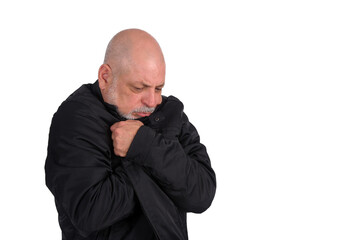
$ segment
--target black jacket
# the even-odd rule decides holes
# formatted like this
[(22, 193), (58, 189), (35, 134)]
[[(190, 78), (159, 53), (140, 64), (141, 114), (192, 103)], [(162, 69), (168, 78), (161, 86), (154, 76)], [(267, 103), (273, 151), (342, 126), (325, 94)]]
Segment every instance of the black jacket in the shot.
[(45, 166), (46, 184), (55, 197), (63, 240), (91, 239), (156, 239), (165, 240), (188, 239), (187, 233), (186, 212), (201, 213), (210, 206), (215, 194), (216, 184), (215, 174), (211, 167), (205, 146), (201, 144), (198, 133), (183, 112), (183, 104), (174, 97), (163, 97), (163, 101), (149, 117), (139, 119), (145, 124), (138, 131), (125, 158), (114, 155), (110, 126), (116, 122), (125, 120), (117, 114), (116, 107), (104, 102), (97, 82), (82, 86), (63, 102), (53, 117), (49, 135), (48, 153)]

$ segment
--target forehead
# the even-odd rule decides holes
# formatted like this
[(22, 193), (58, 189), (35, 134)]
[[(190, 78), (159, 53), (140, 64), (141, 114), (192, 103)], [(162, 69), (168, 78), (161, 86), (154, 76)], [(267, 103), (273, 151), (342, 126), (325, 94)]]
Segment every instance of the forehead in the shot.
[(165, 69), (163, 66), (159, 66), (154, 64), (142, 65), (137, 65), (137, 63), (135, 67), (130, 69), (124, 77), (126, 78), (125, 81), (130, 84), (142, 84), (148, 86), (157, 86), (164, 85), (165, 81)]

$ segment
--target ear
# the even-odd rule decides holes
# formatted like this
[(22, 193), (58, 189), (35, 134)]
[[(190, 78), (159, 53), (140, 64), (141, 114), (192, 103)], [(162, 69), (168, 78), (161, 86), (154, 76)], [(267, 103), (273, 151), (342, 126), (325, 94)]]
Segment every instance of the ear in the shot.
[(113, 79), (113, 75), (112, 70), (108, 64), (102, 64), (99, 69), (98, 74), (98, 76), (99, 86), (101, 90), (105, 90), (106, 89), (110, 86)]

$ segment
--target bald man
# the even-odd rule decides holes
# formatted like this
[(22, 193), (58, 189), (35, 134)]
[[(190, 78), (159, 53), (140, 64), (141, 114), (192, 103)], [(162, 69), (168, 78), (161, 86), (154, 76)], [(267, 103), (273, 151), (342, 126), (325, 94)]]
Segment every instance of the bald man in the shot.
[(138, 29), (128, 29), (116, 34), (109, 43), (106, 52), (104, 62), (99, 68), (97, 81), (93, 84), (84, 84), (65, 100), (54, 115), (50, 128), (47, 159), (45, 163), (46, 183), (55, 198), (63, 240), (125, 239), (164, 240), (188, 239), (186, 219), (187, 212), (201, 213), (210, 206), (215, 195), (216, 179), (205, 146), (200, 143), (199, 135), (183, 111), (183, 104), (173, 96), (165, 97), (160, 94), (165, 84), (165, 62), (160, 46), (150, 34)]

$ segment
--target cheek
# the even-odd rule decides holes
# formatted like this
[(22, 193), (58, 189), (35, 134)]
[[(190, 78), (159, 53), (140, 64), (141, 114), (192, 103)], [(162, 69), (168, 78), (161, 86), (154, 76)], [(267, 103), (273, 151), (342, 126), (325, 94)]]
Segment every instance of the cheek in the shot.
[(161, 104), (162, 100), (162, 98), (161, 94), (157, 94), (159, 95), (156, 95), (156, 101), (157, 105)]
[(136, 108), (141, 107), (143, 106), (142, 101), (142, 95), (140, 94), (133, 94), (129, 96), (128, 102), (128, 106), (130, 111), (134, 110)]
[(128, 113), (130, 112), (140, 105), (140, 100), (139, 96), (130, 92), (123, 92), (118, 100), (118, 106), (120, 106), (122, 112), (127, 114)]

